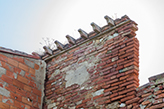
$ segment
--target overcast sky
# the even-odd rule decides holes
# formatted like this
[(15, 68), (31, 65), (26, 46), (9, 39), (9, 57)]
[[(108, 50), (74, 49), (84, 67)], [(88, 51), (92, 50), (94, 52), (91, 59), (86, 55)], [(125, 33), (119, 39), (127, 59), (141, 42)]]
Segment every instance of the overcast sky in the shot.
[[(100, 26), (106, 25), (106, 22), (103, 16), (107, 15), (113, 18), (119, 18), (124, 15), (127, 15), (138, 24), (139, 30), (135, 33), (137, 33), (137, 37), (140, 43), (140, 69), (139, 73), (140, 85), (142, 85), (148, 82), (148, 78), (157, 74), (164, 72), (164, 35), (164, 1), (162, 0), (0, 0), (0, 46), (17, 50), (23, 51), (27, 53), (31, 53), (34, 51), (39, 51), (45, 43), (42, 39), (47, 37), (51, 39), (57, 40), (63, 43), (66, 43), (66, 38), (64, 37), (68, 34), (76, 38), (80, 37), (77, 31), (80, 27), (87, 32), (93, 31), (89, 23), (94, 22)], [(41, 46), (40, 42), (43, 44)]]

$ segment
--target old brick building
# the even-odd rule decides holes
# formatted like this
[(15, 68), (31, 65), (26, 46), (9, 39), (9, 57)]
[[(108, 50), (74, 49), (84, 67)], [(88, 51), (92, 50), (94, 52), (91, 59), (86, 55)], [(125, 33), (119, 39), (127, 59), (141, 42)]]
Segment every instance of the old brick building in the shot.
[(149, 78), (149, 83), (139, 87), (139, 81), (138, 77), (139, 73), (139, 42), (135, 33), (138, 29), (136, 23), (127, 16), (126, 15), (121, 18), (114, 20), (107, 16), (103, 17), (107, 20), (107, 25), (100, 27), (94, 23), (90, 23), (94, 31), (87, 33), (81, 29), (77, 30), (80, 34), (80, 39), (75, 39), (68, 35), (66, 37), (69, 43), (64, 45), (57, 41), (55, 43), (58, 49), (52, 50), (45, 46), (44, 45), (45, 53), (42, 57), (35, 53), (31, 55), (25, 53), (3, 48), (0, 48), (0, 108), (5, 109), (81, 109), (151, 109), (164, 108), (163, 98), (164, 96), (163, 85), (164, 81), (163, 77), (164, 74), (157, 75)]

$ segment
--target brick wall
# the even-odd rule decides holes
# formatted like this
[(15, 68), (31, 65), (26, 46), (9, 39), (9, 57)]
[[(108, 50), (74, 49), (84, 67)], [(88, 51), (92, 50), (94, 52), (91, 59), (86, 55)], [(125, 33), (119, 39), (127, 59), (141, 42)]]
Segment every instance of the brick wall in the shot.
[(42, 108), (42, 102), (44, 94), (43, 92), (44, 88), (45, 67), (45, 62), (39, 59), (38, 57), (30, 55), (25, 55), (17, 52), (11, 51), (10, 51), (7, 49), (0, 48), (0, 109), (37, 109)]
[(108, 25), (100, 27), (94, 23), (90, 23), (94, 30), (88, 34), (84, 31), (80, 29), (78, 30), (81, 36), (79, 39), (74, 39), (68, 35), (66, 36), (68, 40), (69, 44), (64, 45), (57, 41), (55, 42), (58, 48), (53, 51), (44, 46), (44, 48), (47, 54), (42, 57), (47, 63), (47, 67), (45, 89), (45, 96), (44, 109), (96, 109), (94, 108), (103, 109), (118, 109), (116, 108), (124, 109), (131, 105), (131, 99), (136, 97), (136, 89), (139, 85), (138, 75), (139, 61), (139, 42), (135, 37), (135, 33), (138, 29), (137, 24), (126, 16), (124, 16), (120, 19), (113, 20), (107, 16), (104, 17), (107, 21)]
[(146, 84), (137, 88), (136, 90), (137, 92), (136, 97), (131, 100), (131, 105), (129, 105), (129, 109), (131, 109), (132, 106), (133, 108), (134, 109), (163, 109), (164, 105), (164, 73), (154, 76), (150, 77), (149, 79), (149, 83)]

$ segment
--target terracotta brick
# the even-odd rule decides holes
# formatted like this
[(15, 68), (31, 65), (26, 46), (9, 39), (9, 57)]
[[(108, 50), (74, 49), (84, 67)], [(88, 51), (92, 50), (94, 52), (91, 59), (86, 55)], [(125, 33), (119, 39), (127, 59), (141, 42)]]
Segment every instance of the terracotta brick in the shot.
[(94, 100), (103, 96), (103, 94), (93, 97), (93, 101)]
[(14, 73), (10, 71), (7, 70), (6, 73), (6, 75), (10, 77), (10, 78), (14, 78)]
[(126, 96), (124, 95), (121, 95), (111, 98), (111, 101), (114, 101), (122, 98)]
[(126, 96), (126, 97), (121, 99), (121, 100), (119, 101), (124, 102), (131, 99), (135, 98), (135, 95), (130, 95), (132, 96)]
[(130, 85), (125, 86), (128, 88), (135, 87), (137, 88), (139, 86), (135, 84), (132, 84)]
[(108, 92), (114, 90), (118, 88), (118, 86), (114, 86), (114, 87), (109, 88), (105, 90), (104, 91), (104, 92)]
[(5, 61), (3, 62), (7, 62), (7, 59), (8, 57), (0, 53), (0, 60)]
[(10, 84), (14, 83), (13, 82), (13, 79), (12, 79), (9, 77), (5, 75), (3, 75), (1, 76), (1, 80), (2, 80)]
[(26, 97), (31, 99), (33, 101), (37, 101), (37, 95), (29, 92), (27, 92)]
[(139, 101), (140, 98), (138, 97), (136, 97), (132, 99), (125, 102), (127, 105), (128, 105), (135, 102)]
[(164, 107), (164, 103), (160, 104), (159, 104), (151, 106), (149, 109), (156, 109), (163, 108)]
[(8, 64), (8, 63), (1, 62), (3, 68), (4, 68), (9, 71), (14, 72), (14, 67), (13, 66)]
[(20, 63), (19, 63), (18, 67), (23, 70), (27, 72), (28, 72), (29, 69), (27, 65)]
[(35, 74), (35, 70), (32, 68), (30, 68), (29, 73), (33, 74), (34, 76)]
[(119, 94), (117, 93), (113, 93), (115, 94), (112, 94), (111, 93), (110, 98), (113, 98)]
[(21, 71), (22, 70), (17, 67), (14, 67), (14, 72), (18, 74), (20, 74)]
[(23, 57), (15, 56), (14, 55), (13, 59), (19, 62), (24, 63), (24, 61)]
[(41, 91), (34, 88), (33, 91), (33, 93), (39, 96), (41, 96)]
[(9, 109), (11, 107), (7, 104), (2, 102), (0, 102), (0, 108), (3, 109)]
[(163, 98), (164, 97), (164, 93), (162, 93), (160, 94), (155, 97), (156, 99)]
[(152, 102), (149, 101), (151, 100), (147, 100), (141, 103), (142, 105), (146, 105)]
[(18, 62), (16, 60), (9, 58), (8, 59), (8, 63), (16, 67), (18, 66)]
[(23, 104), (23, 103), (16, 100), (14, 102), (14, 106), (18, 108), (19, 109), (24, 109), (25, 108), (25, 104)]
[(17, 86), (18, 87), (23, 89), (24, 88), (24, 84), (23, 83), (19, 81), (14, 79), (13, 81), (13, 85)]
[(25, 84), (28, 84), (29, 83), (28, 79), (27, 79), (20, 75), (17, 75), (17, 80)]
[(31, 106), (32, 106), (32, 101), (29, 100), (29, 98), (23, 97), (22, 98), (22, 102)]
[(9, 84), (4, 88), (10, 91), (15, 92), (16, 90), (18, 88), (10, 84)]
[(35, 64), (34, 67), (35, 70), (38, 70), (39, 69), (39, 65)]
[(10, 97), (13, 99), (21, 102), (22, 100), (22, 96), (16, 93), (10, 92)]
[(129, 92), (136, 90), (136, 88), (132, 87), (132, 88), (124, 90), (125, 91), (118, 92), (120, 96), (121, 95)]
[(142, 94), (141, 96), (142, 98), (146, 97), (150, 95), (152, 95), (151, 91), (150, 93)]
[(18, 109), (15, 107), (10, 105), (10, 109)]
[(29, 85), (24, 85), (24, 90), (31, 92), (32, 91), (32, 87), (28, 86)]
[(17, 88), (16, 91), (16, 93), (22, 96), (26, 96), (26, 93), (28, 93), (24, 90), (20, 88)]

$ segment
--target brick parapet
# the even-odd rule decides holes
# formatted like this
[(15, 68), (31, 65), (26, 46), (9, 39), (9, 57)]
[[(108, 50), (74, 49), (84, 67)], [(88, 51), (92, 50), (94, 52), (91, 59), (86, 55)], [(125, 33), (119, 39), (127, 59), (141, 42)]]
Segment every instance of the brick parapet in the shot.
[(139, 85), (138, 75), (139, 67), (139, 42), (135, 37), (135, 33), (138, 29), (137, 24), (126, 16), (119, 20), (115, 20), (116, 26), (111, 27), (111, 25), (105, 26), (106, 30), (104, 29), (105, 32), (103, 34), (99, 33), (92, 36), (89, 35), (90, 39), (81, 39), (80, 44), (72, 45), (69, 47), (72, 49), (66, 48), (58, 49), (52, 53), (47, 54), (43, 59), (47, 60), (47, 78), (45, 86), (45, 100), (44, 107), (49, 109), (54, 108), (73, 108), (71, 109), (78, 108), (108, 108), (115, 103), (116, 108), (123, 105), (124, 107), (131, 104), (130, 100), (137, 97), (136, 94), (136, 89)]

